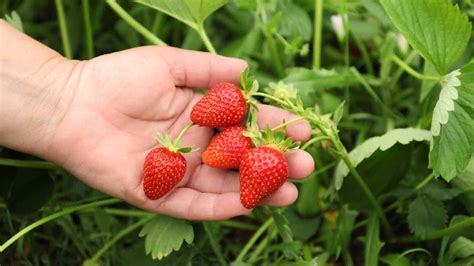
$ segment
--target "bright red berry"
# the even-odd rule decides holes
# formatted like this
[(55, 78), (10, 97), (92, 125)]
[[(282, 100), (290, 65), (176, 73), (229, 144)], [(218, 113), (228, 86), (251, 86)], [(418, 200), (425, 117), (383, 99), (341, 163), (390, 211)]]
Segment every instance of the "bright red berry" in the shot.
[(246, 101), (242, 91), (238, 87), (233, 84), (227, 83), (222, 83), (215, 86), (205, 95), (200, 99), (193, 108), (191, 114), (191, 121), (196, 124), (203, 126), (218, 128), (216, 127), (227, 127), (239, 124), (244, 119), (247, 108)]
[(278, 188), (284, 184), (288, 177), (288, 170), (286, 160), (282, 152), (270, 147), (257, 147), (248, 150), (244, 154), (241, 161), (240, 170), (240, 199), (243, 206), (249, 209), (255, 207), (262, 199), (278, 189)]
[(245, 151), (253, 146), (250, 138), (243, 135), (243, 132), (247, 130), (245, 127), (233, 126), (225, 129), (213, 139), (202, 155), (202, 160), (207, 165), (216, 168), (222, 168), (226, 169), (233, 168), (239, 168), (241, 159)]
[(159, 147), (150, 151), (146, 157), (144, 167), (143, 188), (146, 196), (150, 199), (154, 200), (163, 196), (173, 189), (182, 179), (184, 177), (186, 168), (186, 161), (182, 154), (178, 152), (172, 152), (164, 147)]

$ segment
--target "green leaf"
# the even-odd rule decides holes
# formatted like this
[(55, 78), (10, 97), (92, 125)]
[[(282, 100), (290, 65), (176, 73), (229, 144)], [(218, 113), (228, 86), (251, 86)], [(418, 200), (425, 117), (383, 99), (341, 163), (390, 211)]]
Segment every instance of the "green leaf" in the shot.
[(443, 180), (437, 180), (431, 182), (424, 187), (421, 191), (421, 193), (425, 194), (432, 198), (437, 199), (441, 201), (451, 200), (459, 195), (463, 192), (463, 190), (457, 187), (453, 187), (451, 188), (447, 186)]
[(332, 254), (335, 254), (337, 258), (340, 254), (340, 253), (348, 244), (354, 225), (355, 220), (359, 212), (349, 209), (348, 205), (344, 205), (339, 211), (336, 222), (335, 231), (331, 236), (327, 244), (328, 251)]
[(461, 13), (458, 6), (453, 6), (451, 0), (381, 0), (382, 5), (395, 26), (405, 37), (411, 46), (415, 49), (428, 61), (433, 64), (440, 74), (446, 74), (450, 68), (462, 54), (470, 38), (472, 27), (466, 15)]
[(145, 250), (147, 254), (151, 254), (152, 258), (160, 260), (172, 253), (172, 252), (180, 249), (184, 240), (189, 244), (193, 243), (194, 236), (194, 231), (192, 225), (187, 221), (174, 218), (162, 215), (158, 215), (145, 225), (144, 225), (139, 235), (141, 237), (145, 237)]
[(379, 237), (380, 229), (380, 223), (378, 215), (374, 212), (371, 212), (369, 215), (366, 234), (365, 241), (365, 246), (364, 265), (370, 266), (373, 265), (378, 265), (378, 261), (379, 253), (383, 245), (383, 244), (380, 240), (380, 235)]
[(206, 18), (215, 11), (227, 3), (227, 0), (136, 0), (134, 1), (158, 10), (181, 21), (191, 27), (197, 30), (202, 26)]
[(293, 234), (289, 225), (289, 223), (286, 217), (279, 210), (275, 208), (271, 208), (272, 212), (272, 214), (275, 224), (280, 235), (283, 240), (283, 242), (288, 243), (293, 242)]
[[(413, 149), (413, 145), (396, 145), (385, 151), (378, 150), (367, 159), (362, 162), (357, 166), (357, 170), (362, 177), (369, 188), (375, 196), (378, 196), (393, 189), (406, 175), (409, 169)], [(339, 191), (339, 195), (342, 200), (348, 204), (352, 209), (363, 210), (372, 207), (364, 192), (353, 177), (349, 177), (344, 179), (344, 183)]]
[(299, 196), (296, 203), (296, 207), (300, 215), (304, 217), (309, 217), (317, 215), (321, 211), (320, 194), (321, 187), (320, 180), (317, 175), (316, 176), (314, 172), (310, 177), (306, 178), (306, 180), (302, 182), (299, 188)]
[(446, 75), (442, 83), (442, 88), (440, 93), (439, 98), (433, 111), (433, 116), (432, 120), (431, 131), (433, 136), (440, 136), (441, 125), (445, 125), (449, 119), (449, 112), (454, 111), (454, 103), (459, 97), (457, 89), (461, 84), (461, 83), (458, 77), (461, 73), (458, 69)]
[(389, 254), (381, 258), (381, 261), (389, 265), (390, 266), (411, 266), (410, 260), (406, 257), (401, 254), (395, 254), (391, 253), (393, 254)]
[(311, 236), (315, 235), (318, 230), (319, 226), (321, 222), (321, 217), (319, 216), (308, 218), (302, 217), (296, 212), (296, 208), (292, 208), (290, 207), (285, 210), (284, 214), (287, 219), (289, 223), (289, 226), (296, 240), (307, 241)]
[(358, 81), (350, 71), (340, 72), (335, 71), (337, 70), (329, 70), (321, 69), (321, 70), (301, 68), (294, 68), (290, 70), (289, 75), (282, 80), (285, 83), (294, 85), (297, 89), (305, 91), (311, 91), (321, 89), (333, 88), (338, 87), (343, 87), (347, 85), (354, 85), (359, 83)]
[(5, 17), (7, 23), (8, 23), (16, 29), (23, 32), (23, 25), (20, 17), (16, 11), (13, 11), (12, 10), (11, 15), (6, 14)]
[(474, 241), (471, 240), (467, 238), (461, 236), (451, 243), (450, 247), (447, 253), (447, 258), (446, 258), (448, 262), (454, 262), (454, 259), (459, 258), (466, 258), (474, 255)]
[(437, 103), (433, 113), (433, 118), (431, 131), (434, 137), (430, 148), (429, 161), (429, 165), (437, 176), (441, 175), (445, 180), (449, 181), (466, 168), (474, 151), (474, 62), (462, 68), (460, 71), (455, 71), (447, 75)]
[(344, 102), (345, 104), (344, 100), (336, 109), (333, 114), (332, 118), (335, 125), (337, 126), (339, 123), (343, 115), (344, 111)]
[[(419, 102), (421, 102), (429, 95), (431, 91), (438, 83), (436, 80), (423, 80), (422, 82), (420, 95)], [(423, 74), (429, 76), (435, 76), (438, 74), (437, 73), (433, 65), (427, 61), (426, 61), (424, 65), (424, 67)]]
[[(401, 129), (394, 129), (381, 136), (378, 136), (368, 139), (349, 153), (349, 158), (354, 166), (359, 165), (364, 160), (368, 158), (378, 150), (384, 151), (389, 149), (393, 146), (398, 143), (406, 145), (407, 144), (414, 141), (427, 141), (431, 140), (431, 136), (430, 131), (413, 128), (405, 128)], [(342, 186), (344, 178), (350, 172), (347, 166), (342, 160), (336, 168), (334, 176), (335, 182), (335, 187), (339, 190)]]
[(312, 23), (311, 19), (306, 11), (297, 5), (294, 4), (290, 1), (278, 1), (281, 5), (280, 10), (284, 10), (284, 14), (281, 18), (278, 25), (278, 32), (284, 36), (291, 37), (296, 37), (301, 38), (306, 41), (310, 41), (312, 34)]
[(472, 156), (467, 168), (461, 173), (459, 173), (457, 177), (452, 180), (453, 185), (458, 188), (463, 190), (465, 192), (461, 195), (461, 199), (464, 204), (465, 208), (474, 216), (474, 156)]
[(415, 235), (423, 237), (427, 234), (443, 229), (445, 226), (447, 218), (447, 213), (442, 202), (439, 200), (431, 198), (425, 195), (421, 194), (415, 200), (410, 203), (408, 211), (408, 223), (411, 230)]

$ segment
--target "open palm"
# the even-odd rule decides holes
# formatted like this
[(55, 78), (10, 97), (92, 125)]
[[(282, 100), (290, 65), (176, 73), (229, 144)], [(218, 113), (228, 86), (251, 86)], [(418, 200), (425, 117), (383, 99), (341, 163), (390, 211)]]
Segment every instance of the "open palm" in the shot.
[[(60, 119), (52, 140), (49, 159), (61, 165), (84, 182), (101, 191), (124, 200), (141, 208), (182, 218), (201, 220), (218, 220), (244, 214), (249, 211), (240, 205), (238, 172), (211, 168), (202, 164), (201, 155), (215, 133), (213, 129), (197, 126), (190, 129), (183, 139), (183, 145), (199, 148), (197, 152), (186, 154), (187, 166), (186, 175), (176, 189), (161, 199), (153, 201), (146, 198), (142, 189), (142, 169), (146, 154), (157, 145), (153, 137), (160, 132), (169, 132), (173, 138), (190, 122), (189, 115), (193, 105), (202, 96), (191, 89), (196, 87), (207, 88), (221, 82), (238, 82), (239, 74), (246, 66), (243, 61), (199, 52), (192, 52), (174, 48), (142, 47), (98, 57), (90, 61), (79, 63), (65, 91), (64, 99), (68, 99), (64, 114)], [(295, 151), (287, 154), (290, 177), (303, 178), (313, 171), (313, 162), (310, 155), (302, 151)], [(295, 116), (277, 108), (262, 104), (258, 118), (260, 125), (274, 126)], [(264, 202), (273, 205), (288, 205), (297, 198), (297, 191), (294, 185), (288, 182)], [(307, 123), (301, 122), (288, 126), (287, 134), (297, 140), (304, 140), (310, 136), (310, 128)]]

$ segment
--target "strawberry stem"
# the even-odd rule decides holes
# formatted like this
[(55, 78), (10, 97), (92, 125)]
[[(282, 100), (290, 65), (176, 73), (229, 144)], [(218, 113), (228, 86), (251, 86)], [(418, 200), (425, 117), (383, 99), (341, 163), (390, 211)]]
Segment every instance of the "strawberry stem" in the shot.
[(189, 124), (184, 128), (182, 130), (176, 138), (174, 142), (175, 145), (178, 146), (179, 146), (180, 143), (184, 135), (191, 127), (195, 125), (196, 124), (191, 123)]
[(295, 118), (291, 120), (285, 122), (271, 129), (272, 131), (276, 131), (285, 127), (291, 124), (299, 121), (304, 120), (304, 118), (302, 117), (298, 117), (296, 118)]
[(318, 136), (316, 137), (315, 137), (306, 142), (301, 148), (303, 150), (304, 150), (310, 146), (311, 145), (319, 141), (324, 140), (330, 140), (330, 137), (326, 136)]
[(249, 95), (252, 96), (259, 96), (267, 98), (275, 101), (276, 102), (277, 102), (285, 106), (288, 104), (284, 101), (278, 98), (273, 96), (266, 93), (259, 92), (255, 92)]

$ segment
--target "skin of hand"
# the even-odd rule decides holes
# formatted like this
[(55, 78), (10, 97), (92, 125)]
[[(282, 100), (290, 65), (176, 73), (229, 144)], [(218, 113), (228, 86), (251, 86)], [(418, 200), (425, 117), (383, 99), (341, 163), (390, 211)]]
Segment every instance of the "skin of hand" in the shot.
[[(142, 186), (142, 175), (144, 158), (151, 149), (157, 146), (154, 136), (160, 132), (169, 132), (173, 139), (190, 122), (189, 115), (192, 107), (202, 96), (191, 88), (208, 88), (220, 82), (238, 83), (240, 73), (246, 66), (246, 62), (236, 59), (167, 47), (148, 46), (136, 48), (97, 57), (88, 61), (68, 61), (57, 55), (53, 56), (35, 74), (42, 73), (43, 80), (61, 80), (53, 86), (43, 86), (31, 108), (21, 112), (36, 112), (34, 117), (47, 114), (46, 118), (27, 134), (18, 126), (20, 133), (16, 134), (14, 125), (3, 129), (6, 142), (1, 144), (15, 149), (32, 153), (62, 166), (76, 177), (93, 188), (147, 210), (186, 219), (197, 220), (221, 220), (248, 213), (239, 201), (239, 179), (237, 171), (214, 169), (202, 164), (201, 155), (214, 135), (214, 130), (206, 127), (195, 126), (189, 130), (183, 139), (182, 146), (194, 146), (198, 151), (184, 155), (187, 161), (186, 175), (174, 190), (159, 200), (148, 200), (144, 194)], [(303, 150), (286, 152), (290, 178), (304, 178), (314, 170), (313, 158)], [(268, 126), (273, 127), (294, 118), (294, 115), (272, 106), (261, 105), (257, 116), (260, 127)], [(287, 181), (280, 189), (265, 199), (264, 204), (279, 206), (291, 204), (297, 197), (297, 188)], [(287, 135), (298, 141), (304, 141), (310, 137), (311, 129), (307, 122), (301, 121), (287, 126)], [(13, 97), (10, 89), (23, 82), (14, 83), (7, 80), (7, 86), (2, 86), (6, 97)], [(38, 146), (30, 145), (20, 138), (34, 138)], [(21, 98), (21, 90), (13, 94)], [(4, 110), (2, 114), (12, 110)]]

